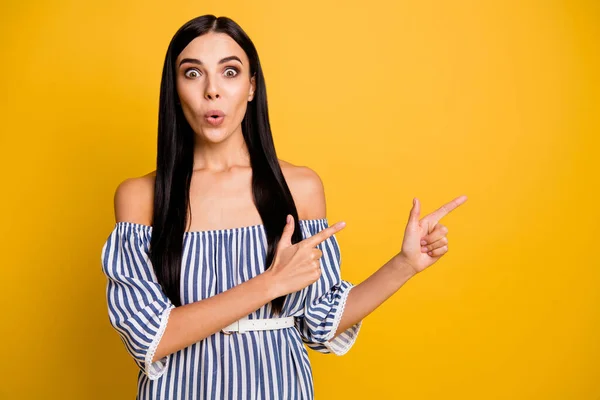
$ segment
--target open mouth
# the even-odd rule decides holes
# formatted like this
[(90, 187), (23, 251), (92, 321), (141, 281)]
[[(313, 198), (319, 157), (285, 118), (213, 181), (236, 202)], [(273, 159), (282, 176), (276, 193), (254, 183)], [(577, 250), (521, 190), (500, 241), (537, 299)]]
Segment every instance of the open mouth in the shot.
[(213, 109), (207, 111), (204, 116), (205, 120), (210, 124), (214, 126), (220, 125), (223, 122), (225, 115), (223, 111), (219, 109)]
[(224, 120), (224, 116), (216, 115), (218, 114), (215, 114), (205, 117), (206, 121), (210, 124), (214, 126), (220, 125)]

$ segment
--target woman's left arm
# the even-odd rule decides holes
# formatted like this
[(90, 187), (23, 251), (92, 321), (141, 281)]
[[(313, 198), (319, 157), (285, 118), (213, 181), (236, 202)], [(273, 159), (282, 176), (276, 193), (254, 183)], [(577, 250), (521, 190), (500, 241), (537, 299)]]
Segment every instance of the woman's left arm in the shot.
[(401, 251), (364, 281), (352, 288), (348, 295), (342, 316), (334, 337), (335, 337), (361, 320), (372, 312), (397, 291), (412, 277), (437, 261), (448, 251), (448, 241), (446, 237), (448, 230), (445, 226), (438, 223), (441, 218), (466, 201), (467, 197), (463, 195), (456, 198), (425, 217), (419, 221), (420, 205), (419, 199), (414, 198), (413, 205), (405, 231)]

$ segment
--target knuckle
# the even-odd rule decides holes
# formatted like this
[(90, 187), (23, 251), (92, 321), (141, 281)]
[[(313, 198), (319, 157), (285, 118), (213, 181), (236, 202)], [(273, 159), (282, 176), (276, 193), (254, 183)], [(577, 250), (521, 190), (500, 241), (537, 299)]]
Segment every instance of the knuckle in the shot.
[(448, 243), (448, 239), (445, 237), (444, 237), (441, 239), (443, 244), (447, 245)]

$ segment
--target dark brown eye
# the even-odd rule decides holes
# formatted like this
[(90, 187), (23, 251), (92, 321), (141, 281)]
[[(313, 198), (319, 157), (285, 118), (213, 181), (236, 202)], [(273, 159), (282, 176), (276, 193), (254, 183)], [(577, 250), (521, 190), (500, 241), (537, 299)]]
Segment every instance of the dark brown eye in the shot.
[[(228, 77), (234, 77), (238, 74), (238, 70), (236, 68), (230, 67), (226, 69), (225, 74)], [(233, 74), (232, 74), (228, 72), (233, 72)]]
[[(199, 72), (195, 69), (190, 69), (185, 72), (185, 76), (189, 78), (194, 78), (200, 76)], [(193, 72), (193, 76), (192, 74)]]

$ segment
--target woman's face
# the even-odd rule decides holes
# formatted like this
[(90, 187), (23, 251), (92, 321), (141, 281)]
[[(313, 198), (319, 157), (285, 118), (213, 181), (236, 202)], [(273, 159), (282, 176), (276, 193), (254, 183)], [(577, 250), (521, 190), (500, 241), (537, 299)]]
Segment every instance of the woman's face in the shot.
[[(176, 85), (183, 112), (189, 124), (202, 141), (217, 143), (226, 139), (237, 130), (241, 131), (241, 124), (247, 108), (247, 102), (253, 99), (255, 88), (255, 77), (250, 78), (250, 70), (248, 58), (242, 48), (227, 34), (211, 32), (198, 37), (191, 41), (183, 50), (176, 59)], [(216, 114), (222, 117), (215, 118)]]

